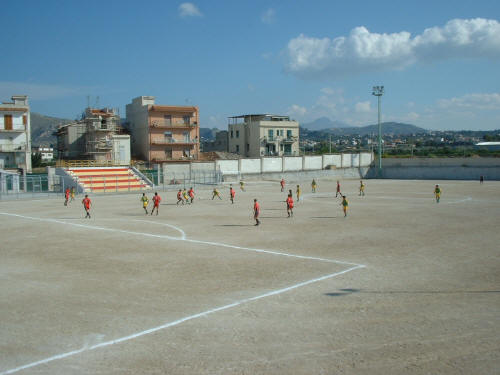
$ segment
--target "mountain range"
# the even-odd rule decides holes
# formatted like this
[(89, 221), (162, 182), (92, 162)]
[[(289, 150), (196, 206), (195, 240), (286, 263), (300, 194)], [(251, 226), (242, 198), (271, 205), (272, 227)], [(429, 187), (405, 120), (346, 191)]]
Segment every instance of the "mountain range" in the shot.
[[(301, 124), (301, 138), (324, 138), (330, 135), (336, 136), (349, 135), (365, 135), (378, 134), (378, 125), (370, 125), (362, 127), (356, 127), (350, 126), (340, 121), (333, 121), (325, 117), (321, 117), (309, 123)], [(31, 131), (32, 145), (36, 146), (41, 145), (55, 145), (57, 141), (54, 134), (60, 124), (72, 122), (73, 120), (48, 116), (33, 112), (31, 112)], [(393, 122), (386, 122), (382, 124), (382, 130), (384, 134), (405, 135), (419, 133), (427, 133), (428, 130), (409, 124)], [(200, 135), (206, 139), (213, 139), (214, 129), (200, 127)]]

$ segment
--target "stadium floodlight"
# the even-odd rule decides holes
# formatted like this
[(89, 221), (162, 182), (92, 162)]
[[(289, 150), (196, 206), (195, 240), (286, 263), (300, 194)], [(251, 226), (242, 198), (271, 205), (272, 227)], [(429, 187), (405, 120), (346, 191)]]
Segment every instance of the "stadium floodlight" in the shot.
[(373, 95), (378, 97), (378, 171), (379, 177), (381, 177), (382, 167), (382, 141), (381, 118), (381, 98), (384, 93), (384, 86), (373, 86), (372, 96)]

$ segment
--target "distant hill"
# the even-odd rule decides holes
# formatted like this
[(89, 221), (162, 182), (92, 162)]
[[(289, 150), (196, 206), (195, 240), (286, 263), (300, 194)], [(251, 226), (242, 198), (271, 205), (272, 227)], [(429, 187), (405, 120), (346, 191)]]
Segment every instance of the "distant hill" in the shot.
[[(378, 125), (370, 125), (362, 127), (333, 128), (314, 131), (301, 127), (300, 137), (304, 139), (312, 138), (316, 139), (320, 138), (324, 138), (330, 135), (338, 136), (347, 135), (357, 135), (361, 136), (370, 135), (378, 135)], [(414, 125), (394, 122), (386, 122), (381, 124), (382, 126), (382, 133), (386, 135), (390, 134), (399, 136), (404, 135), (408, 135), (420, 133), (420, 134), (430, 132), (427, 130)]]
[(66, 123), (72, 122), (73, 120), (47, 116), (42, 115), (38, 113), (31, 112), (30, 116), (31, 124), (31, 142), (33, 146), (46, 145), (51, 145), (55, 146), (57, 141), (55, 136), (53, 134), (57, 129), (58, 125)]
[(336, 128), (346, 128), (350, 127), (349, 125), (343, 122), (336, 120), (334, 121), (326, 117), (321, 117), (309, 123), (307, 123), (301, 124), (301, 126), (310, 130), (320, 130)]

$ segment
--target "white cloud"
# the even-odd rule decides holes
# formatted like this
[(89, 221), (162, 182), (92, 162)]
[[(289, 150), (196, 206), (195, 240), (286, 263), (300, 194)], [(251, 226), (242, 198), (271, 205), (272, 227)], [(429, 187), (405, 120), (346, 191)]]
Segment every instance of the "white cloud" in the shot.
[(9, 101), (12, 95), (28, 95), (28, 100), (44, 100), (80, 95), (84, 94), (86, 89), (88, 93), (89, 88), (76, 88), (57, 85), (19, 82), (14, 82), (2, 81), (0, 84), (0, 101)]
[(368, 112), (372, 111), (371, 110), (371, 103), (368, 101), (364, 101), (366, 102), (359, 102), (355, 104), (355, 111), (359, 113)]
[(261, 21), (266, 24), (271, 24), (274, 22), (275, 18), (275, 10), (271, 8), (270, 8), (266, 10), (266, 11), (262, 13), (261, 17)]
[(287, 114), (290, 116), (295, 116), (301, 118), (306, 114), (307, 110), (306, 108), (295, 104), (294, 104), (288, 109)]
[(500, 110), (500, 93), (472, 93), (474, 94), (469, 94), (459, 97), (455, 97), (448, 99), (441, 99), (437, 101), (437, 106), (442, 109), (451, 110), (462, 110), (466, 109), (487, 110)]
[(435, 27), (424, 30), (422, 34), (412, 37), (410, 33), (405, 31), (388, 34), (371, 33), (366, 27), (362, 26), (352, 29), (348, 36), (341, 36), (333, 39), (308, 37), (302, 34), (295, 38), (290, 40), (287, 47), (288, 60), (286, 68), (291, 73), (306, 78), (334, 78), (344, 75), (383, 70), (402, 69), (417, 62), (439, 60), (454, 58), (500, 58), (500, 24), (497, 20), (477, 19), (455, 19), (450, 21), (443, 27)]
[(178, 8), (179, 14), (181, 17), (200, 17), (204, 15), (200, 12), (200, 11), (197, 6), (192, 3), (188, 2), (187, 2), (180, 4)]

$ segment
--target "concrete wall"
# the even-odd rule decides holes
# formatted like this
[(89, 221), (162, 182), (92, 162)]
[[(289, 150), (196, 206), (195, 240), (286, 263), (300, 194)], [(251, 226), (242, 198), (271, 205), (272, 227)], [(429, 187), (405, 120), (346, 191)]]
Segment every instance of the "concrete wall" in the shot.
[(323, 160), (323, 169), (329, 168), (330, 167), (341, 168), (342, 164), (342, 155), (340, 154), (324, 154), (323, 156), (322, 154)]
[(239, 160), (217, 160), (215, 163), (215, 168), (223, 174), (233, 174), (237, 175), (239, 172)]
[(301, 157), (284, 157), (283, 160), (283, 171), (298, 171), (302, 170), (303, 164), (303, 158)]
[(352, 158), (351, 154), (342, 154), (342, 160), (341, 164), (342, 168), (350, 168), (352, 165)]
[(282, 170), (282, 166), (283, 162), (281, 157), (265, 157), (261, 159), (261, 169), (262, 173), (271, 172), (281, 172)]
[(195, 162), (191, 163), (191, 171), (196, 173), (199, 172), (214, 172), (215, 170), (215, 162)]
[(190, 172), (191, 168), (190, 163), (185, 163), (173, 164), (169, 163), (167, 164), (163, 164), (163, 174), (164, 176), (168, 176), (171, 178), (175, 175), (180, 176), (184, 175), (185, 177), (190, 176)]
[(304, 156), (303, 159), (303, 169), (306, 170), (318, 170), (322, 169), (323, 165), (323, 160), (322, 156)]
[(362, 166), (369, 166), (373, 160), (373, 154), (371, 153), (360, 153), (361, 165)]
[(351, 154), (351, 166), (354, 167), (359, 167), (360, 165), (360, 155), (358, 154)]
[(245, 174), (256, 174), (261, 173), (261, 160), (262, 159), (259, 158), (255, 159), (241, 159), (239, 160), (240, 164), (240, 173)]
[[(381, 178), (392, 179), (421, 179), (444, 180), (448, 179), (459, 180), (478, 180), (482, 174), (486, 180), (500, 180), (500, 158), (438, 158), (390, 159), (384, 158), (382, 161), (382, 174)], [(378, 177), (376, 168), (371, 168), (366, 177), (373, 178)]]

